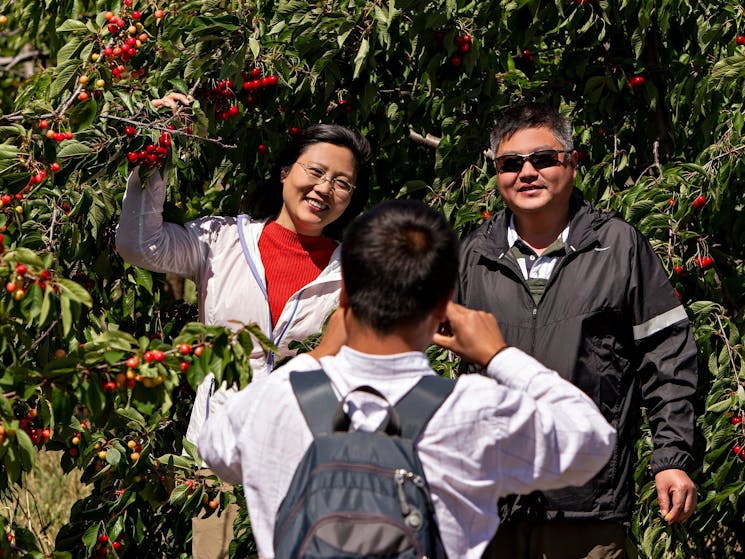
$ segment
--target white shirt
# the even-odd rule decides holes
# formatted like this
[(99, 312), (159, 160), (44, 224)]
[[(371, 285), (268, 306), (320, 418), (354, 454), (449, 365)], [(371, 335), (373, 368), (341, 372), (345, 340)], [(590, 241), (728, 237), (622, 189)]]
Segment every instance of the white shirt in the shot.
[[(489, 376), (465, 375), (459, 379), (453, 391), (426, 426), (416, 447), (432, 494), (436, 518), (446, 552), (452, 558), (479, 558), (499, 525), (497, 498), (510, 494), (584, 484), (608, 461), (615, 443), (615, 432), (584, 393), (518, 349), (510, 348), (499, 353), (486, 368)], [(317, 361), (302, 354), (268, 377), (256, 381), (230, 398), (223, 409), (209, 418), (199, 439), (199, 453), (211, 468), (226, 481), (243, 484), (259, 557), (273, 557), (274, 520), (297, 467), (312, 439), (289, 382), (289, 372), (318, 369)], [(434, 374), (424, 353), (415, 352), (384, 356), (363, 354), (345, 346), (337, 355), (320, 360), (338, 394), (347, 394), (352, 388), (368, 384), (378, 389), (393, 406), (425, 375)], [(384, 414), (380, 401), (364, 393), (350, 395), (350, 412), (353, 428), (375, 429)]]
[[(523, 275), (524, 279), (549, 279), (559, 259), (557, 255), (551, 256), (531, 256), (531, 259), (535, 259), (529, 271), (523, 258), (516, 259)], [(510, 219), (507, 230), (508, 247), (512, 248), (516, 242), (520, 238), (515, 226), (515, 219), (513, 214)], [(562, 231), (558, 237), (566, 244), (569, 234), (569, 223)]]

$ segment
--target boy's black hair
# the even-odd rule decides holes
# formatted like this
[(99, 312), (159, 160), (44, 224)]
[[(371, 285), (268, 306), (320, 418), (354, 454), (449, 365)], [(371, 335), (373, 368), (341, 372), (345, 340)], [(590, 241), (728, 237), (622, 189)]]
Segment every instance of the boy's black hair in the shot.
[(356, 318), (379, 333), (386, 334), (399, 328), (414, 324), (423, 319), (449, 296), (455, 284), (458, 272), (458, 240), (443, 216), (419, 201), (411, 200), (394, 200), (380, 204), (356, 219), (346, 232), (342, 246), (342, 271), (349, 304)]

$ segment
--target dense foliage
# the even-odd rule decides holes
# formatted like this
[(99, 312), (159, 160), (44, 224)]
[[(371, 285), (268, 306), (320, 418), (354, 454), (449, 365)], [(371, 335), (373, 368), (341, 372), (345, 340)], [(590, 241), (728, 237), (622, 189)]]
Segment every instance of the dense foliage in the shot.
[[(231, 382), (248, 383), (247, 354), (254, 343), (266, 344), (251, 327), (237, 334), (196, 323), (194, 284), (129, 266), (114, 252), (113, 235), (126, 176), (132, 163), (152, 172), (171, 167), (167, 217), (178, 222), (207, 214), (237, 214), (256, 190), (277, 187), (269, 180), (273, 156), (296, 130), (317, 121), (348, 124), (363, 130), (375, 147), (371, 202), (393, 197), (417, 197), (442, 210), (459, 233), (465, 233), (500, 207), (488, 146), (489, 125), (500, 108), (522, 97), (552, 102), (572, 116), (582, 158), (578, 184), (591, 201), (619, 212), (649, 236), (696, 327), (701, 369), (699, 507), (686, 526), (667, 527), (659, 517), (648, 464), (650, 447), (647, 428), (641, 424), (638, 446), (638, 504), (630, 546), (639, 557), (732, 557), (742, 552), (745, 515), (742, 408), (745, 404), (742, 331), (745, 326), (745, 266), (741, 244), (745, 236), (745, 9), (734, 1), (636, 0), (516, 0), (504, 3), (460, 0), (222, 0), (157, 2), (153, 0), (7, 0), (0, 3), (0, 283), (0, 493), (11, 503), (39, 451), (63, 448), (62, 469), (79, 472), (94, 492), (74, 505), (70, 522), (57, 537), (55, 556), (183, 557), (189, 554), (190, 517), (221, 510), (237, 496), (197, 472), (193, 451), (182, 439), (194, 388), (208, 371)], [(28, 551), (31, 558), (53, 553), (12, 518), (0, 518), (8, 537), (0, 540), (1, 557)], [(194, 95), (195, 103), (177, 113), (154, 109), (148, 101), (174, 90)], [(251, 553), (250, 525), (244, 515), (239, 521), (234, 553)], [(442, 371), (450, 367), (442, 353), (432, 352), (432, 359)]]

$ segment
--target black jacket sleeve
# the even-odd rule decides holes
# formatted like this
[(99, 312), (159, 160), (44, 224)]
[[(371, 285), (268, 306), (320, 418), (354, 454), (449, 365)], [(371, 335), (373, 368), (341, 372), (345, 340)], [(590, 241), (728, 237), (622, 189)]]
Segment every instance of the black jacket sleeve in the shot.
[(637, 371), (643, 402), (647, 409), (654, 446), (650, 467), (655, 474), (662, 470), (674, 468), (689, 471), (695, 467), (693, 448), (695, 418), (694, 409), (698, 376), (697, 353), (691, 325), (685, 310), (678, 300), (659, 260), (646, 238), (634, 229), (636, 237), (630, 263), (632, 272), (629, 282), (629, 304), (633, 314), (633, 334), (637, 358)]

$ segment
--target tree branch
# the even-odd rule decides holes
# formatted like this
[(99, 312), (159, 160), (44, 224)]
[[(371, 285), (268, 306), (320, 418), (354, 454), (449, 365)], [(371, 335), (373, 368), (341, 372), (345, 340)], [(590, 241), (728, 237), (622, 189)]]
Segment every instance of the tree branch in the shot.
[(412, 141), (422, 144), (428, 147), (435, 148), (439, 145), (441, 138), (435, 136), (428, 133), (424, 136), (411, 129), (409, 131), (409, 136)]

